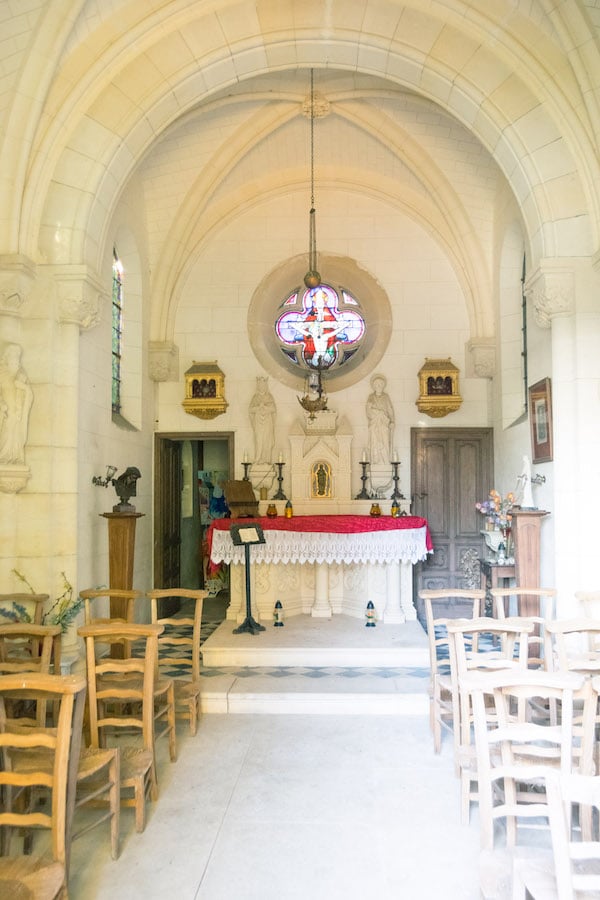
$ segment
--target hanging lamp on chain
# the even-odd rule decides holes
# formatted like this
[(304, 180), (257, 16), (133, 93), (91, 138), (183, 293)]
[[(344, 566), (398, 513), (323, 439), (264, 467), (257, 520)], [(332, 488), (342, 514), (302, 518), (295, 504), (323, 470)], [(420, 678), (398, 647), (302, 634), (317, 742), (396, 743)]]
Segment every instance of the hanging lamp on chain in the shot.
[(309, 237), (308, 270), (304, 277), (304, 282), (307, 288), (312, 289), (318, 287), (322, 281), (318, 268), (316, 237), (316, 216), (314, 182), (314, 127), (315, 115), (314, 72), (311, 68), (310, 75), (310, 170), (311, 204), (309, 215)]

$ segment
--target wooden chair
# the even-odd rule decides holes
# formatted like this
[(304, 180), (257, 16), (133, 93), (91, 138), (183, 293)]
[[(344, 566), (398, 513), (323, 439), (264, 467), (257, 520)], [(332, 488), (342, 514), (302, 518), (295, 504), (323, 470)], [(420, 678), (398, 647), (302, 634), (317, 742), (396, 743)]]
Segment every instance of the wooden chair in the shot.
[[(151, 622), (163, 625), (165, 630), (158, 640), (159, 658), (159, 668), (169, 668), (174, 666), (187, 671), (187, 677), (183, 672), (181, 677), (174, 678), (176, 715), (189, 721), (191, 735), (196, 735), (200, 709), (201, 692), (200, 679), (200, 644), (203, 602), (208, 591), (182, 588), (153, 589), (146, 594), (151, 599)], [(174, 598), (193, 601), (193, 615), (172, 617), (160, 617), (160, 601), (166, 598)], [(178, 655), (182, 648), (186, 655)], [(180, 633), (182, 628), (186, 630), (185, 634)]]
[[(80, 592), (80, 596), (84, 599), (86, 624), (122, 622), (134, 623), (135, 602), (145, 599), (143, 593), (138, 590), (132, 590), (107, 588), (105, 589), (86, 589)], [(177, 759), (175, 687), (171, 679), (159, 678), (158, 666), (154, 684), (155, 696), (155, 739), (167, 737), (169, 742), (169, 750), (171, 762)], [(93, 601), (104, 598), (110, 601), (110, 618), (99, 618), (94, 616)], [(120, 645), (115, 642), (111, 648), (111, 655), (115, 657), (129, 657), (133, 648), (127, 644)]]
[[(40, 674), (50, 674), (52, 662), (56, 674), (60, 674), (60, 654), (61, 632), (60, 626), (47, 626), (24, 623), (0, 625), (0, 674), (6, 674), (26, 672), (36, 672)], [(41, 698), (35, 705), (36, 719), (35, 725), (46, 726), (46, 702)]]
[[(85, 639), (89, 697), (90, 739), (92, 748), (103, 748), (108, 740), (117, 740), (120, 752), (121, 806), (134, 807), (136, 829), (139, 833), (145, 829), (145, 807), (147, 794), (155, 802), (158, 797), (154, 737), (154, 684), (158, 650), (158, 637), (164, 628), (154, 624), (142, 625), (115, 622), (91, 624), (81, 627), (77, 632)], [(143, 649), (140, 656), (121, 659), (100, 654), (97, 647), (143, 640)], [(138, 746), (120, 743), (119, 735), (132, 730), (139, 734), (142, 743)]]
[[(60, 895), (66, 896), (69, 866), (70, 836), (75, 794), (75, 775), (81, 737), (86, 683), (83, 676), (65, 676), (31, 673), (20, 673), (0, 676), (0, 749), (2, 756), (0, 779), (4, 800), (0, 809), (0, 826), (14, 828), (40, 828), (49, 830), (51, 835), (51, 857), (19, 856), (0, 856), (0, 896), (8, 898), (26, 897), (35, 900), (49, 900)], [(23, 691), (40, 696), (44, 702), (57, 702), (59, 709), (56, 727), (51, 729), (20, 729), (7, 719), (4, 702), (6, 695), (14, 699)], [(47, 810), (14, 810), (12, 802), (13, 791), (40, 786), (51, 792), (51, 801)], [(11, 765), (11, 754), (43, 749), (51, 758), (51, 770), (31, 771), (24, 775), (14, 771)]]
[[(526, 669), (528, 653), (528, 639), (533, 630), (533, 624), (526, 619), (510, 618), (499, 621), (488, 617), (481, 617), (470, 620), (456, 620), (448, 623), (450, 658), (451, 688), (458, 711), (455, 728), (458, 735), (458, 742), (456, 746), (456, 761), (461, 781), (461, 822), (469, 824), (471, 801), (478, 801), (478, 778), (476, 749), (471, 736), (473, 717), (469, 694), (461, 689), (462, 680), (471, 672), (478, 671), (488, 672), (515, 668)], [(486, 638), (488, 646), (483, 646)]]
[[(547, 621), (553, 621), (556, 617), (556, 590), (543, 588), (511, 587), (509, 588), (494, 588), (490, 591), (492, 599), (492, 614), (499, 619), (503, 619), (509, 616), (525, 617), (534, 623), (535, 629), (533, 634), (529, 638), (529, 667), (544, 667), (545, 627)], [(530, 608), (533, 604), (540, 611), (536, 614), (531, 614)]]
[(44, 605), (49, 598), (49, 594), (43, 593), (38, 594), (36, 593), (28, 592), (26, 593), (6, 593), (0, 594), (0, 606), (9, 609), (14, 609), (15, 606), (19, 607), (23, 607), (31, 619), (31, 624), (42, 625), (43, 611)]
[[(113, 621), (122, 621), (130, 623), (134, 621), (134, 601), (142, 596), (142, 591), (111, 588), (101, 589), (85, 589), (80, 591), (79, 595), (84, 601), (84, 610), (85, 624)], [(109, 602), (107, 614), (99, 617), (94, 609), (99, 605), (93, 601), (104, 600)]]
[(549, 622), (546, 631), (546, 651), (548, 662), (548, 666), (551, 670), (574, 671), (592, 676), (600, 674), (600, 619), (593, 619), (585, 617)]
[(545, 859), (515, 858), (513, 869), (513, 900), (579, 900), (583, 898), (600, 896), (600, 843), (598, 831), (587, 835), (576, 832), (574, 828), (574, 808), (594, 808), (597, 818), (600, 814), (600, 776), (584, 775), (577, 773), (561, 774), (551, 771), (545, 778), (545, 786), (553, 854), (552, 865)]
[[(589, 679), (574, 673), (557, 673), (527, 669), (487, 673), (477, 672), (466, 674), (461, 683), (461, 690), (469, 694), (473, 712), (479, 791), (480, 829), (482, 850), (494, 850), (494, 824), (499, 818), (506, 821), (506, 843), (508, 847), (515, 847), (518, 820), (547, 818), (548, 813), (543, 781), (548, 770), (556, 769), (565, 774), (575, 771), (589, 772), (591, 767), (595, 706), (598, 699)], [(560, 710), (560, 721), (557, 725), (532, 721), (539, 699), (554, 700)], [(584, 700), (585, 728), (580, 739), (576, 737), (572, 723), (575, 698)], [(529, 703), (534, 700), (533, 715), (529, 715)], [(493, 718), (489, 713), (489, 700), (493, 702)]]
[(424, 603), (430, 659), (430, 683), (429, 687), (430, 707), (430, 724), (433, 735), (434, 750), (437, 754), (441, 751), (442, 728), (449, 728), (453, 733), (456, 773), (459, 774), (458, 759), (459, 733), (454, 723), (458, 723), (459, 719), (457, 694), (453, 693), (450, 672), (449, 642), (447, 627), (449, 621), (458, 618), (464, 619), (480, 617), (485, 599), (485, 591), (479, 590), (439, 589), (441, 590), (423, 590), (418, 593)]

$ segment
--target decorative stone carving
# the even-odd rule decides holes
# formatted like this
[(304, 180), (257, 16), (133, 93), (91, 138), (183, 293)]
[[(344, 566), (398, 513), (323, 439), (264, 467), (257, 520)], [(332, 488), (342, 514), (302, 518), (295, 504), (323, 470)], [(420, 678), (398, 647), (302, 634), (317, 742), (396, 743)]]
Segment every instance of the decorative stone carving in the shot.
[(149, 374), (151, 379), (156, 382), (176, 381), (178, 379), (179, 359), (178, 348), (171, 342), (166, 341), (162, 342), (149, 342), (148, 352), (149, 360)]
[[(316, 119), (325, 117), (329, 114), (331, 106), (330, 103), (324, 95), (318, 91), (315, 91), (313, 96), (312, 107), (315, 120)], [(302, 104), (302, 114), (307, 118), (311, 119), (311, 97), (310, 93), (304, 100)]]
[(475, 377), (484, 378), (493, 378), (496, 373), (496, 365), (495, 342), (493, 338), (477, 338), (470, 340), (467, 344), (467, 358), (470, 362), (469, 370), (468, 374)]
[(35, 265), (29, 258), (19, 254), (0, 255), (0, 311), (14, 314), (18, 312), (29, 296), (35, 277)]
[(104, 302), (108, 303), (109, 295), (104, 284), (95, 272), (85, 265), (65, 265), (63, 266), (49, 266), (48, 270), (56, 282), (58, 293), (58, 317), (60, 322), (76, 324), (81, 330), (88, 330), (98, 324), (101, 318), (101, 309)]
[(540, 327), (549, 328), (553, 317), (561, 315), (571, 315), (574, 311), (574, 274), (572, 270), (561, 268), (551, 269), (548, 264), (542, 263), (539, 268), (527, 281), (525, 287), (526, 297), (533, 299), (536, 321)]
[(4, 343), (0, 353), (0, 491), (7, 493), (16, 493), (25, 486), (30, 476), (30, 470), (25, 464), (25, 447), (27, 439), (29, 415), (33, 399), (33, 392), (27, 376), (21, 365), (22, 348), (17, 343)]

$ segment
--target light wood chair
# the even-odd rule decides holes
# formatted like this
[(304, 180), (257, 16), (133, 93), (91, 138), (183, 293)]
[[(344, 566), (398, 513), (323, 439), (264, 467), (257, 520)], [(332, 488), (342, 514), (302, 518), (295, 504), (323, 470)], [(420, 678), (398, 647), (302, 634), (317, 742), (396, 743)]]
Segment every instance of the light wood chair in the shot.
[[(80, 591), (79, 595), (84, 601), (84, 617), (86, 625), (96, 623), (114, 621), (121, 621), (130, 623), (134, 622), (134, 606), (135, 600), (142, 596), (142, 591), (132, 589), (100, 588), (102, 589), (85, 589)], [(103, 615), (98, 615), (98, 605), (104, 606)], [(105, 600), (104, 604), (96, 603), (100, 600)], [(106, 601), (108, 601), (108, 608), (106, 608)]]
[[(83, 676), (65, 676), (31, 673), (18, 673), (0, 676), (0, 748), (2, 759), (0, 778), (3, 800), (0, 810), (0, 827), (48, 829), (51, 835), (51, 856), (47, 858), (29, 855), (0, 857), (0, 896), (8, 898), (26, 897), (35, 900), (49, 900), (60, 895), (66, 896), (68, 879), (71, 827), (74, 806), (76, 770), (81, 738), (86, 682)], [(8, 696), (14, 699), (24, 690), (28, 695), (36, 694), (45, 702), (56, 702), (59, 708), (56, 727), (49, 729), (16, 727), (6, 716), (4, 698)], [(37, 809), (17, 810), (12, 807), (13, 791), (38, 786), (51, 792), (51, 801), (46, 811)], [(31, 771), (24, 775), (14, 770), (11, 764), (11, 754), (42, 749), (51, 756), (51, 770)]]
[(470, 620), (457, 620), (448, 623), (451, 671), (451, 688), (458, 711), (456, 730), (458, 734), (458, 744), (456, 750), (456, 760), (461, 782), (461, 822), (469, 824), (471, 801), (478, 801), (478, 784), (477, 753), (472, 737), (473, 716), (469, 694), (461, 689), (462, 680), (470, 673), (477, 671), (490, 672), (508, 669), (526, 669), (528, 656), (528, 639), (533, 630), (533, 623), (519, 617), (496, 620), (486, 616)]
[[(36, 672), (40, 674), (50, 674), (53, 662), (55, 674), (60, 674), (60, 658), (61, 630), (60, 626), (47, 626), (24, 623), (0, 625), (0, 674), (6, 674), (26, 672)], [(36, 721), (30, 723), (45, 727), (47, 710), (45, 701), (41, 699), (35, 705)]]
[(546, 859), (515, 858), (513, 869), (513, 900), (579, 900), (600, 896), (600, 841), (597, 827), (593, 834), (586, 835), (574, 829), (574, 807), (595, 809), (596, 817), (600, 816), (600, 776), (584, 775), (577, 773), (561, 774), (552, 771), (546, 775), (545, 784), (553, 854), (551, 866)]
[[(555, 769), (566, 775), (572, 771), (590, 772), (591, 768), (595, 706), (598, 698), (588, 678), (569, 672), (552, 673), (537, 669), (499, 671), (492, 673), (473, 672), (464, 677), (460, 689), (469, 694), (472, 706), (477, 757), (481, 845), (483, 850), (492, 851), (495, 845), (494, 823), (500, 819), (506, 820), (506, 847), (515, 847), (518, 820), (547, 818), (548, 812), (543, 780), (549, 770)], [(556, 725), (534, 721), (536, 705), (542, 700), (554, 700), (560, 710), (560, 721)], [(585, 727), (579, 738), (575, 734), (573, 719), (575, 699), (583, 700)], [(493, 717), (489, 712), (489, 700), (493, 703)], [(529, 701), (534, 701), (533, 711), (530, 716)]]
[[(175, 666), (183, 670), (182, 677), (174, 677), (176, 715), (189, 721), (190, 733), (195, 736), (200, 712), (201, 691), (200, 678), (200, 644), (203, 602), (208, 592), (204, 590), (180, 588), (153, 589), (146, 594), (151, 600), (151, 622), (163, 625), (165, 630), (158, 640), (159, 656), (159, 668), (171, 668)], [(160, 611), (161, 601), (172, 598), (193, 601), (193, 615), (183, 616), (161, 616)], [(185, 634), (180, 633), (182, 628), (186, 630)], [(181, 650), (185, 650), (185, 655), (181, 656)]]
[(553, 670), (572, 671), (580, 672), (591, 676), (600, 675), (600, 619), (593, 619), (586, 617), (571, 618), (548, 623), (546, 631), (546, 652), (548, 660), (548, 667)]
[(453, 734), (455, 766), (457, 776), (459, 773), (458, 758), (459, 736), (458, 727), (454, 724), (459, 722), (458, 697), (453, 691), (450, 670), (450, 653), (447, 627), (450, 620), (457, 619), (477, 618), (481, 615), (485, 598), (485, 590), (430, 589), (419, 591), (419, 597), (423, 600), (426, 619), (430, 664), (429, 704), (430, 714), (430, 724), (436, 753), (441, 752), (442, 728), (449, 728)]
[[(534, 632), (529, 638), (529, 667), (544, 667), (545, 637), (546, 622), (556, 620), (556, 589), (542, 588), (512, 587), (510, 588), (494, 588), (490, 591), (492, 598), (492, 614), (499, 619), (503, 619), (509, 616), (526, 616), (535, 626)], [(533, 598), (539, 609), (539, 615), (531, 615), (524, 610), (531, 605)]]
[[(135, 615), (135, 604), (145, 600), (142, 591), (106, 588), (104, 589), (87, 589), (80, 591), (80, 596), (84, 599), (85, 615), (85, 624), (91, 624), (122, 622), (133, 623)], [(175, 687), (172, 679), (159, 678), (158, 664), (154, 683), (155, 699), (155, 739), (166, 737), (169, 742), (169, 752), (171, 761), (177, 760)], [(110, 604), (109, 612), (115, 611), (115, 616), (97, 617), (93, 608), (94, 602), (100, 599), (108, 600)], [(126, 643), (120, 645), (115, 641), (111, 648), (111, 655), (118, 658), (132, 656), (132, 647)]]
[[(158, 637), (164, 628), (154, 624), (142, 625), (115, 622), (84, 625), (77, 632), (85, 639), (89, 698), (90, 739), (92, 748), (103, 748), (108, 740), (116, 742), (120, 752), (121, 806), (134, 807), (136, 829), (139, 833), (145, 829), (146, 796), (156, 801), (158, 797), (154, 734), (154, 685), (158, 651)], [(142, 640), (143, 648), (140, 656), (121, 659), (100, 654), (99, 647), (110, 646)], [(140, 745), (125, 744), (120, 739), (124, 732), (139, 734)]]
[(49, 594), (43, 593), (34, 593), (30, 592), (22, 593), (6, 593), (0, 594), (0, 607), (13, 611), (15, 607), (23, 607), (31, 619), (31, 624), (42, 625), (43, 611), (44, 605), (49, 598)]

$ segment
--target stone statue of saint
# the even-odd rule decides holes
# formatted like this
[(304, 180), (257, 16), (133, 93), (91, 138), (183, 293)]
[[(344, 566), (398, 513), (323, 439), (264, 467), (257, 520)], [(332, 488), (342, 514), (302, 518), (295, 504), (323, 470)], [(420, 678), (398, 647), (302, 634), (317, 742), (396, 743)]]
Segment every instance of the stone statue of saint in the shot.
[(371, 464), (390, 464), (391, 460), (393, 435), (395, 419), (394, 411), (389, 395), (385, 392), (386, 380), (384, 376), (375, 374), (371, 379), (372, 392), (367, 399), (366, 410), (369, 429), (369, 448), (370, 456), (369, 460)]
[(33, 400), (33, 392), (26, 374), (21, 365), (22, 348), (17, 344), (9, 343), (4, 345), (0, 357), (0, 464), (25, 464), (25, 446), (27, 438), (29, 414)]
[(254, 463), (271, 463), (272, 459), (275, 440), (275, 431), (276, 407), (274, 399), (268, 388), (268, 381), (266, 377), (258, 376), (256, 391), (250, 402), (249, 414), (254, 434), (255, 452)]

